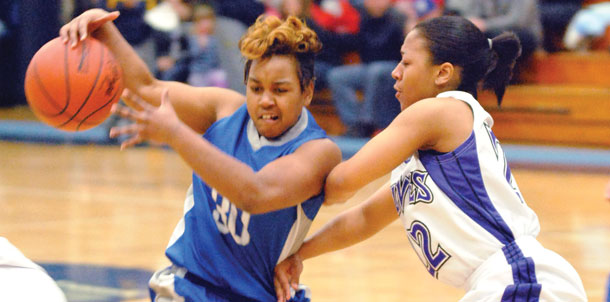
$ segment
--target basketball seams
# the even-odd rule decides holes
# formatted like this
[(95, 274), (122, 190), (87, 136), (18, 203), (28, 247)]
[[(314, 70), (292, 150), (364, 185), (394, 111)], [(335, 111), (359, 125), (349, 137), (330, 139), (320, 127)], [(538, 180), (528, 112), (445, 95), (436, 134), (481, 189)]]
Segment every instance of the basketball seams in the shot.
[(32, 70), (33, 76), (36, 83), (41, 92), (50, 104), (56, 109), (60, 111), (59, 113), (50, 113), (44, 112), (39, 108), (37, 108), (39, 112), (48, 117), (55, 117), (59, 116), (65, 112), (67, 106), (60, 110), (61, 106), (56, 101), (50, 94), (47, 90), (39, 75), (38, 70), (38, 65), (35, 61)]
[[(41, 121), (53, 127), (67, 131), (82, 131), (100, 125), (110, 115), (109, 106), (118, 101), (123, 86), (120, 72), (116, 76), (116, 61), (112, 54), (104, 45), (93, 38), (88, 39), (81, 47), (74, 49), (57, 39), (50, 41), (37, 52), (31, 61), (26, 74), (25, 91), (31, 108)], [(85, 68), (74, 70), (79, 62)], [(98, 62), (97, 68), (93, 65)]]
[(65, 126), (75, 119), (75, 118), (80, 112), (82, 110), (89, 100), (98, 83), (100, 75), (101, 75), (103, 67), (104, 53), (104, 48), (102, 44), (99, 44), (100, 49), (101, 51), (100, 58), (100, 62), (96, 76), (96, 77), (90, 90), (87, 96), (78, 109), (69, 119), (62, 124), (58, 126), (56, 126), (60, 128)]
[(81, 124), (86, 123), (86, 120), (101, 110), (108, 105), (113, 103), (117, 95), (118, 95), (119, 89), (116, 89), (115, 92), (108, 101), (85, 117), (77, 126), (77, 130), (80, 128)]
[(64, 109), (62, 113), (68, 108), (70, 102), (71, 96), (70, 83), (69, 62), (69, 58), (68, 54), (69, 52), (69, 48), (68, 44), (64, 44), (64, 76), (66, 87), (66, 103)]

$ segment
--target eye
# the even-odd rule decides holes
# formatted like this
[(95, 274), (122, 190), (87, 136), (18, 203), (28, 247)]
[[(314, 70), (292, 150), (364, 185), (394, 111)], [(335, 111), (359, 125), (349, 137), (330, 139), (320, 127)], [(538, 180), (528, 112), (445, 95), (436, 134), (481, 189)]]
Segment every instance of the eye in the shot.
[(289, 90), (282, 88), (277, 88), (273, 91), (275, 91), (275, 93), (280, 94), (287, 92)]
[(251, 87), (250, 85), (250, 90), (255, 93), (260, 93), (262, 91), (262, 87), (254, 85), (252, 85)]

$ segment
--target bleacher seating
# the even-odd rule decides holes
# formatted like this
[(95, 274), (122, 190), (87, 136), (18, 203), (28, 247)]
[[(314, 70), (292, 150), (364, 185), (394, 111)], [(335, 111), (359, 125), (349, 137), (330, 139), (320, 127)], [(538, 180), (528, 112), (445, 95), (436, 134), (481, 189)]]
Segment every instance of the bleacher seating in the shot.
[[(497, 108), (495, 96), (488, 92), (481, 93), (480, 102), (491, 114), (495, 121), (494, 132), (502, 142), (577, 146), (610, 147), (610, 51), (596, 51), (594, 52), (562, 52), (550, 54), (540, 53), (535, 54), (530, 63), (522, 75), (521, 84), (508, 87), (501, 108)], [(321, 126), (331, 134), (336, 135), (343, 133), (345, 128), (337, 116), (328, 91), (317, 92), (313, 102), (309, 107)]]

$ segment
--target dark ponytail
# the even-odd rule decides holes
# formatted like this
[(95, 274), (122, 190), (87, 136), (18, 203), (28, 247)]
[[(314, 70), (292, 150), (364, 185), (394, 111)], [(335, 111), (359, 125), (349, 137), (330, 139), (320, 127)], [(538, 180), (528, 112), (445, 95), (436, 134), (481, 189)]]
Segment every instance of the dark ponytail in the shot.
[(498, 106), (500, 106), (506, 87), (509, 83), (516, 60), (521, 54), (521, 46), (518, 38), (513, 32), (505, 32), (496, 37), (491, 40), (491, 49), (495, 57), (495, 64), (492, 64), (488, 73), (484, 78), (483, 83), (483, 89), (493, 90), (496, 95), (498, 102)]
[(494, 91), (500, 104), (511, 75), (516, 59), (520, 54), (521, 48), (518, 38), (512, 33), (503, 33), (490, 41), (473, 23), (463, 17), (455, 16), (443, 16), (418, 23), (415, 28), (427, 41), (433, 64), (438, 65), (447, 62), (462, 68), (461, 75), (461, 81), (457, 89), (472, 94), (476, 99), (479, 83), (483, 80), (483, 89), (489, 89)]

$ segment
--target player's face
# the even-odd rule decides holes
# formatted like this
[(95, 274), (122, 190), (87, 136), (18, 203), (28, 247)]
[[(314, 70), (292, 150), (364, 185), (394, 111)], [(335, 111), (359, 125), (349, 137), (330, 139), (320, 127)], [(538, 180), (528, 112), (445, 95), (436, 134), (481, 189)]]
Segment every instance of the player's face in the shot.
[(297, 122), (304, 106), (308, 105), (313, 95), (313, 85), (306, 87), (302, 92), (297, 73), (298, 62), (293, 56), (283, 55), (276, 55), (266, 59), (254, 60), (251, 65), (247, 85), (246, 99), (248, 111), (260, 135), (270, 139), (280, 136)]
[(396, 97), (400, 103), (402, 111), (410, 105), (422, 99), (436, 96), (435, 75), (436, 70), (432, 64), (432, 59), (427, 46), (426, 40), (419, 34), (417, 30), (413, 30), (407, 35), (401, 48), (402, 59), (392, 72), (392, 77), (396, 80), (394, 88), (397, 92)]

